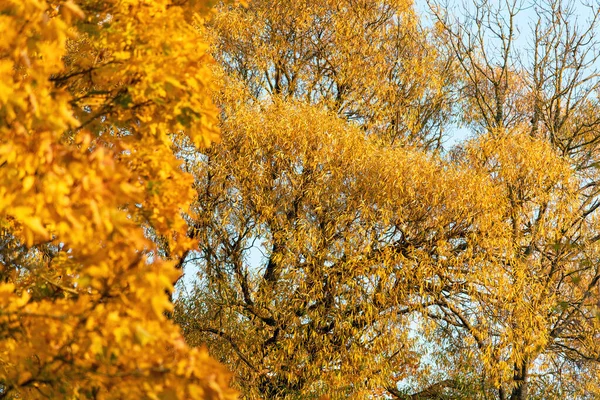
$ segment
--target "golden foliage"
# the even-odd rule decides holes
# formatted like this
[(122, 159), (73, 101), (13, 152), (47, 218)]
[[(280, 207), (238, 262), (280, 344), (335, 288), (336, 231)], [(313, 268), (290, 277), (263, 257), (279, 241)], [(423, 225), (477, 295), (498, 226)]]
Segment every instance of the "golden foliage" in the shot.
[(437, 49), (437, 36), (421, 26), (410, 0), (379, 0), (375, 1), (333, 0), (308, 1), (304, 0), (282, 1), (255, 0), (249, 3), (249, 7), (223, 6), (210, 24), (216, 56), (226, 72), (226, 79), (233, 85), (241, 83), (247, 92), (245, 101), (259, 100), (272, 96), (285, 96), (320, 105), (345, 118), (359, 123), (367, 133), (379, 136), (393, 143), (433, 149), (440, 148), (444, 123), (449, 119), (452, 106), (452, 93), (448, 90), (456, 78), (452, 61)]
[[(200, 246), (188, 259), (200, 272), (195, 288), (179, 300), (175, 316), (190, 344), (208, 344), (216, 357), (235, 369), (237, 384), (247, 398), (385, 398), (471, 398), (476, 399), (587, 398), (600, 396), (599, 297), (598, 157), (600, 140), (597, 95), (599, 76), (592, 67), (600, 54), (594, 38), (600, 14), (594, 7), (589, 29), (578, 31), (564, 16), (562, 2), (551, 1), (537, 11), (531, 66), (513, 53), (519, 1), (508, 1), (498, 8), (486, 1), (474, 4), (471, 24), (456, 25), (431, 2), (437, 21), (432, 32), (422, 27), (409, 1), (313, 1), (270, 2), (255, 0), (247, 9), (226, 5), (208, 24), (224, 87), (219, 96), (224, 115), (222, 143), (208, 150), (186, 152), (187, 167), (194, 175), (197, 201), (188, 216), (189, 234)], [(439, 153), (441, 132), (453, 112), (474, 136), (447, 154)], [(460, 94), (460, 109), (452, 104)]]
[[(484, 174), (464, 172), (422, 152), (390, 147), (380, 141), (366, 138), (360, 129), (315, 106), (276, 100), (272, 106), (238, 108), (224, 125), (223, 143), (210, 149), (195, 167), (199, 197), (192, 218), (193, 234), (203, 246), (200, 252), (200, 281), (196, 291), (177, 316), (189, 340), (195, 344), (207, 342), (220, 358), (236, 367), (237, 383), (248, 397), (291, 398), (327, 393), (335, 398), (365, 396), (415, 372), (419, 360), (409, 336), (410, 314), (424, 306), (419, 302), (427, 291), (436, 290), (437, 284), (430, 276), (460, 263), (461, 255), (445, 261), (459, 240), (477, 227), (484, 229), (495, 222), (488, 218), (499, 205)], [(248, 264), (249, 252), (255, 242), (267, 253), (260, 266)], [(476, 258), (470, 250), (455, 251)]]
[(167, 295), (178, 275), (171, 262), (160, 259), (145, 232), (150, 228), (157, 236), (174, 237), (170, 250), (175, 256), (185, 248), (185, 223), (180, 214), (192, 198), (191, 183), (171, 149), (175, 137), (183, 135), (201, 147), (217, 139), (216, 110), (208, 94), (213, 85), (208, 65), (211, 60), (201, 45), (201, 29), (189, 10), (171, 1), (74, 1), (7, 0), (0, 2), (0, 133), (3, 139), (0, 149), (0, 278), (0, 398), (234, 398), (223, 369), (201, 349), (190, 350), (184, 343), (176, 327), (167, 321), (164, 313), (172, 308)]

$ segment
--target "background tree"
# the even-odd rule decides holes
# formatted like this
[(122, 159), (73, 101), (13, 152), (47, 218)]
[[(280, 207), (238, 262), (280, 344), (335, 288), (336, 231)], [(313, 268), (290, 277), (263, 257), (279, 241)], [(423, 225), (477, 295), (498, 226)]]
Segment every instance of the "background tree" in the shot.
[[(218, 359), (237, 367), (238, 385), (247, 397), (304, 398), (329, 393), (333, 398), (391, 396), (403, 399), (432, 398), (593, 398), (598, 396), (599, 331), (598, 302), (597, 151), (596, 9), (591, 7), (585, 26), (573, 19), (577, 9), (559, 1), (535, 3), (530, 53), (517, 51), (523, 5), (517, 2), (474, 2), (457, 24), (441, 5), (431, 3), (435, 24), (430, 32), (421, 27), (410, 4), (395, 2), (293, 2), (288, 6), (257, 1), (246, 10), (228, 6), (210, 25), (225, 87), (221, 93), (224, 143), (201, 153), (182, 147), (189, 170), (195, 175), (198, 202), (189, 216), (189, 234), (201, 244), (183, 262), (195, 262), (201, 273), (195, 289), (181, 298), (175, 316), (190, 344), (209, 343)], [(472, 133), (472, 139), (447, 154), (437, 153), (441, 131), (453, 110), (458, 121)], [(262, 262), (250, 261), (252, 252), (264, 251)]]
[[(486, 171), (502, 194), (497, 211), (502, 222), (493, 229), (504, 232), (504, 243), (490, 253), (484, 264), (469, 262), (465, 267), (466, 275), (455, 277), (466, 282), (461, 292), (442, 293), (439, 304), (426, 312), (435, 327), (427, 336), (439, 345), (432, 347), (442, 360), (437, 367), (446, 365), (448, 375), (469, 384), (473, 398), (489, 396), (518, 399), (533, 398), (583, 398), (597, 392), (596, 382), (598, 348), (596, 343), (599, 328), (597, 314), (598, 270), (595, 265), (597, 246), (594, 242), (577, 243), (578, 238), (596, 231), (594, 220), (580, 224), (578, 180), (574, 175), (567, 160), (558, 156), (547, 142), (516, 131), (499, 134), (488, 134), (467, 144), (463, 154), (471, 168)], [(574, 384), (586, 375), (587, 383)]]
[[(477, 259), (463, 239), (471, 232), (493, 223), (494, 193), (485, 190), (485, 175), (470, 172), (463, 173), (437, 159), (420, 152), (391, 147), (365, 137), (359, 129), (314, 106), (281, 101), (271, 106), (238, 108), (223, 127), (223, 141), (194, 162), (194, 173), (197, 178), (198, 201), (191, 218), (191, 234), (204, 244), (188, 261), (194, 260), (200, 268), (198, 285), (181, 301), (175, 317), (191, 344), (207, 343), (220, 359), (236, 368), (237, 382), (248, 397), (297, 398), (327, 393), (335, 397), (364, 396), (395, 387), (397, 381), (415, 372), (419, 359), (408, 336), (411, 314), (437, 299), (422, 297), (425, 291), (452, 290), (438, 285), (448, 266), (442, 251), (453, 252), (453, 264), (464, 255)], [(257, 248), (266, 251), (260, 265), (253, 265), (248, 258)]]
[(178, 275), (171, 262), (160, 258), (147, 234), (151, 229), (158, 235), (171, 238), (169, 248), (173, 254), (181, 253), (189, 244), (185, 239), (186, 224), (180, 213), (192, 200), (191, 179), (182, 170), (171, 148), (175, 138), (182, 137), (202, 147), (217, 138), (216, 111), (210, 100), (209, 89), (214, 85), (207, 65), (211, 59), (201, 48), (202, 31), (190, 11), (201, 10), (201, 4), (166, 1), (82, 1), (77, 5), (71, 1), (0, 1), (0, 133), (3, 139), (0, 148), (0, 398), (234, 398), (234, 392), (227, 388), (227, 373), (202, 349), (188, 349), (177, 329), (163, 314), (172, 307), (164, 293)]
[(262, 101), (272, 96), (280, 96), (297, 99), (313, 104), (319, 104), (344, 118), (358, 123), (367, 133), (387, 138), (392, 143), (436, 150), (441, 147), (443, 129), (450, 119), (453, 97), (448, 89), (455, 79), (452, 60), (439, 51), (436, 37), (421, 25), (410, 0), (357, 1), (353, 0), (334, 1), (330, 0), (308, 1), (304, 0), (274, 1), (255, 0), (246, 8), (233, 5), (222, 6), (210, 24), (215, 48), (215, 56), (225, 70), (225, 78), (240, 83), (246, 88), (245, 101)]
[[(518, 36), (527, 34), (522, 14), (527, 4), (511, 0), (497, 7), (488, 2), (476, 2), (463, 14), (464, 18), (458, 24), (436, 4), (431, 4), (441, 30), (447, 34), (449, 51), (456, 56), (463, 71), (464, 121), (486, 136), (492, 135), (494, 146), (502, 147), (509, 143), (511, 149), (544, 147), (559, 158), (542, 160), (532, 152), (507, 163), (507, 158), (480, 154), (476, 164), (485, 165), (496, 182), (505, 187), (507, 203), (506, 221), (512, 226), (511, 252), (521, 265), (506, 267), (505, 276), (516, 294), (504, 293), (505, 286), (497, 285), (491, 292), (499, 301), (495, 306), (490, 300), (464, 315), (464, 321), (442, 322), (440, 328), (454, 336), (468, 334), (477, 342), (477, 325), (496, 338), (494, 363), (499, 364), (508, 357), (500, 349), (504, 339), (511, 350), (508, 365), (514, 370), (498, 380), (481, 370), (473, 372), (482, 387), (480, 395), (484, 396), (486, 384), (495, 389), (499, 398), (582, 398), (597, 396), (598, 349), (596, 344), (599, 332), (596, 301), (600, 276), (597, 266), (597, 181), (598, 127), (597, 112), (598, 74), (598, 43), (596, 39), (599, 10), (595, 6), (563, 1), (536, 2), (527, 12), (534, 14), (529, 40)], [(467, 354), (483, 354), (481, 344), (463, 347)], [(508, 168), (519, 172), (506, 177), (502, 171)], [(480, 301), (470, 297), (465, 303), (472, 307)], [(519, 43), (528, 42), (528, 47), (519, 51)], [(474, 154), (472, 144), (466, 145), (468, 154)], [(562, 168), (562, 177), (550, 178)], [(527, 138), (524, 133), (546, 144)], [(537, 182), (527, 176), (537, 176)]]

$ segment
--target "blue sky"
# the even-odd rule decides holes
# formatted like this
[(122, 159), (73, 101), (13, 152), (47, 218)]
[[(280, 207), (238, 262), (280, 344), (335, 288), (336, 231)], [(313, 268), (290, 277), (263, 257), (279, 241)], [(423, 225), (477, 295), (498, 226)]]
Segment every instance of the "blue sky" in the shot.
[[(533, 51), (533, 33), (538, 17), (538, 13), (549, 0), (487, 0), (490, 7), (506, 9), (505, 5), (515, 3), (519, 11), (515, 18), (516, 33), (513, 45), (513, 53), (526, 66), (531, 63)], [(591, 14), (589, 4), (594, 4), (594, 1), (578, 0), (562, 0), (563, 6), (570, 11), (569, 21), (585, 27), (589, 21)], [(435, 2), (445, 4), (451, 16), (460, 20), (464, 19), (465, 10), (473, 11), (475, 2), (481, 3), (485, 0), (430, 0), (431, 5)], [(446, 150), (468, 138), (471, 134), (469, 129), (455, 125), (448, 127), (444, 145)], [(428, 0), (415, 0), (415, 6), (423, 21), (426, 26), (431, 25), (433, 18), (428, 5)]]

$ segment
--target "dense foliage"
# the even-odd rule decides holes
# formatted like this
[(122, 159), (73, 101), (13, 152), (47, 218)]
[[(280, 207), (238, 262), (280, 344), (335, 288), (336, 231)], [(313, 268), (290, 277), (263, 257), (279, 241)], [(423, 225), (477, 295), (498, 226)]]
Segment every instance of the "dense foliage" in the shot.
[(170, 254), (179, 254), (190, 244), (184, 240), (186, 225), (180, 214), (192, 200), (191, 178), (182, 171), (171, 146), (183, 137), (201, 147), (217, 139), (216, 110), (209, 96), (212, 79), (198, 18), (188, 7), (204, 12), (198, 5), (164, 1), (86, 1), (4, 0), (0, 2), (0, 136), (0, 398), (162, 398), (234, 398), (234, 392), (227, 388), (227, 372), (202, 349), (188, 349), (175, 325), (166, 320), (165, 312), (172, 308), (167, 295), (178, 275), (173, 262), (159, 257), (151, 237), (168, 237)]
[[(310, 0), (223, 2), (184, 0), (0, 0), (0, 379), (0, 398), (185, 399), (284, 399), (591, 399), (600, 397), (600, 138), (599, 7), (559, 0), (489, 2), (476, 0), (459, 10), (433, 0), (419, 4), (429, 12), (425, 18), (410, 0)], [(459, 127), (470, 136), (449, 150), (445, 133)]]
[[(183, 263), (199, 272), (194, 287), (183, 290), (174, 314), (190, 345), (208, 344), (214, 355), (236, 372), (236, 384), (246, 398), (312, 399), (324, 394), (334, 398), (466, 399), (586, 399), (600, 396), (600, 365), (598, 179), (598, 57), (597, 30), (598, 8), (558, 1), (543, 1), (528, 9), (516, 0), (501, 3), (475, 1), (460, 12), (429, 1), (432, 24), (423, 24), (410, 1), (252, 1), (247, 8), (225, 5), (207, 25), (224, 86), (218, 98), (223, 110), (223, 143), (187, 158), (189, 171), (194, 175), (197, 200), (188, 216), (190, 237), (198, 239), (198, 247)], [(447, 153), (442, 150), (443, 132), (459, 124), (472, 136)], [(529, 39), (518, 38), (531, 28)]]

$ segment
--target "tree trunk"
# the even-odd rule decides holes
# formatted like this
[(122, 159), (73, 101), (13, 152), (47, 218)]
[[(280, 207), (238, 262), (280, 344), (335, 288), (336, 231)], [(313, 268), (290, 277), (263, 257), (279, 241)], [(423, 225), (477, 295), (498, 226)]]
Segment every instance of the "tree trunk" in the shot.
[(528, 384), (527, 380), (528, 376), (528, 365), (527, 361), (523, 361), (520, 366), (515, 363), (514, 381), (516, 382), (517, 386), (513, 388), (511, 395), (510, 400), (523, 400), (527, 399), (528, 395)]

